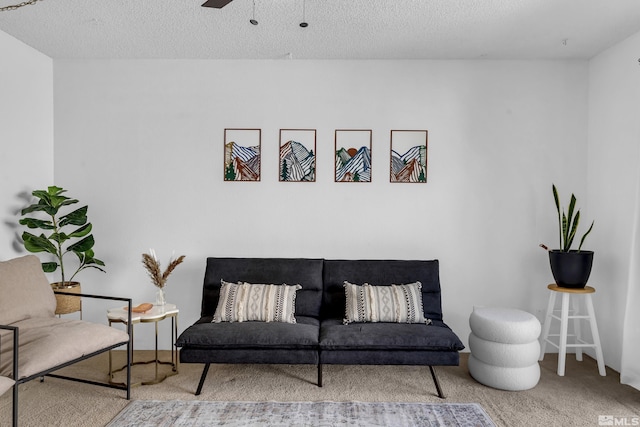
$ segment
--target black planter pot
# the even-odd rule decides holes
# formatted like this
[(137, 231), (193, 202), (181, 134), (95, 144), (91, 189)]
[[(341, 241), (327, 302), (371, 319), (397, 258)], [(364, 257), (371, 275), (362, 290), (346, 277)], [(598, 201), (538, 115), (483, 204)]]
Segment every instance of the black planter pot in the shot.
[(550, 264), (553, 276), (558, 286), (568, 288), (584, 288), (590, 276), (592, 266), (594, 251), (580, 251), (572, 250), (568, 252), (563, 252), (559, 250), (551, 250), (549, 253)]

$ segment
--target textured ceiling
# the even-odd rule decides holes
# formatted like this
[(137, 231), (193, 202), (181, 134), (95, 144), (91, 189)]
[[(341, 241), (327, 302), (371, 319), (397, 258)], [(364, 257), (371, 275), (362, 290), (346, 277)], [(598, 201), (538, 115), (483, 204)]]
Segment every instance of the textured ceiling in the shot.
[[(587, 59), (640, 30), (640, 0), (255, 0), (255, 18), (260, 24), (253, 26), (248, 22), (253, 16), (253, 0), (234, 0), (222, 9), (202, 8), (203, 0), (44, 0), (12, 11), (0, 12), (0, 29), (52, 58), (187, 58), (220, 59), (553, 59), (565, 58)], [(0, 0), (0, 7), (17, 3), (22, 0)], [(303, 14), (310, 26), (301, 29)]]

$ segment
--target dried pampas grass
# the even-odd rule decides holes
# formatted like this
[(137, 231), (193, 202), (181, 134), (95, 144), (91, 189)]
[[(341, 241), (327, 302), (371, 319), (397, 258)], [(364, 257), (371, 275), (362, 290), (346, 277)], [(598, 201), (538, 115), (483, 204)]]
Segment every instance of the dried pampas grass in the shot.
[(164, 287), (169, 276), (176, 267), (183, 262), (185, 256), (183, 255), (174, 260), (172, 259), (164, 272), (162, 272), (160, 263), (155, 255), (155, 252), (152, 251), (152, 255), (146, 254), (142, 254), (142, 262), (148, 273), (154, 285), (159, 288), (164, 288)]

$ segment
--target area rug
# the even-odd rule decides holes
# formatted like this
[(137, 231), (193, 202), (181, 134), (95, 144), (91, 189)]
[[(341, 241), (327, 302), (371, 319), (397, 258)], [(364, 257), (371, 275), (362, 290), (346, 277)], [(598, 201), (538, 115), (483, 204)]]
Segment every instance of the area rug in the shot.
[(178, 426), (183, 427), (226, 426), (235, 427), (258, 426), (315, 426), (319, 427), (346, 426), (451, 426), (495, 427), (494, 423), (479, 404), (445, 403), (447, 404), (378, 402), (374, 403), (353, 402), (244, 402), (172, 401), (151, 401), (138, 400), (130, 402), (106, 427), (149, 427)]

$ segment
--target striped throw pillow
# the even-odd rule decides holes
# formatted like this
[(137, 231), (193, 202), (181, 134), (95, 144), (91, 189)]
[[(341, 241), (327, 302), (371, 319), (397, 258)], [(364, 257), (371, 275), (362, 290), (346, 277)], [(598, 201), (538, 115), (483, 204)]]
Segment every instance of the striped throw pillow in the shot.
[(346, 296), (346, 306), (344, 324), (363, 322), (423, 323), (431, 323), (424, 317), (422, 299), (421, 282), (400, 285), (382, 286), (376, 286), (368, 284), (358, 285), (345, 281), (344, 285)]
[(219, 301), (212, 321), (213, 323), (254, 321), (296, 323), (295, 314), (295, 299), (297, 290), (302, 289), (300, 285), (253, 284), (244, 282), (230, 283), (222, 280)]

